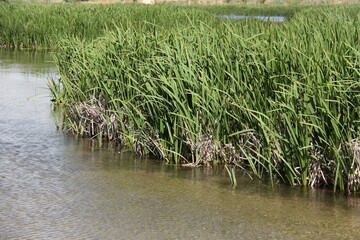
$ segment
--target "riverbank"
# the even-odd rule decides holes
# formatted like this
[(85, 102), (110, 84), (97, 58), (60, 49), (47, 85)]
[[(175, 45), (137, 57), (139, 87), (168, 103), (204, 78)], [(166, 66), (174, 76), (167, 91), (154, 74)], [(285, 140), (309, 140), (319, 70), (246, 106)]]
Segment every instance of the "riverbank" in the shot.
[(171, 16), (171, 12), (162, 13), (160, 20), (176, 19), (167, 25), (155, 25), (150, 23), (118, 29), (87, 45), (75, 40), (63, 43), (56, 60), (61, 76), (61, 85), (54, 84), (56, 102), (67, 106), (67, 125), (73, 133), (102, 138), (132, 147), (139, 154), (152, 154), (171, 162), (198, 165), (211, 165), (220, 162), (237, 166), (251, 172), (252, 177), (262, 178), (269, 177), (273, 183), (280, 181), (293, 185), (323, 186), (330, 185), (345, 191), (357, 191), (359, 182), (358, 152), (358, 72), (356, 67), (359, 62), (358, 23), (354, 8), (344, 7), (340, 8), (322, 7), (322, 11), (309, 9), (297, 14), (286, 24), (277, 24), (250, 19), (243, 21), (225, 21), (214, 18), (197, 18), (197, 12), (187, 12), (187, 19), (172, 29), (170, 25), (184, 20), (181, 16)]
[[(195, 166), (221, 164), (243, 168), (253, 178), (269, 178), (273, 184), (280, 181), (292, 185), (305, 185), (313, 187), (333, 186), (334, 190), (353, 192), (358, 191), (360, 181), (359, 132), (359, 74), (358, 67), (360, 62), (359, 35), (359, 6), (295, 6), (279, 8), (275, 7), (196, 7), (120, 5), (114, 6), (76, 6), (67, 9), (66, 14), (74, 13), (81, 8), (86, 10), (77, 15), (79, 21), (74, 21), (58, 35), (50, 40), (43, 41), (57, 46), (56, 62), (61, 79), (49, 83), (56, 104), (63, 107), (65, 119), (65, 129), (75, 134), (103, 139), (132, 148), (139, 154), (151, 154), (170, 162)], [(257, 19), (230, 20), (214, 16), (239, 14), (284, 15), (288, 18), (285, 23), (274, 23)], [(90, 13), (102, 20), (93, 23), (83, 16)], [(78, 31), (67, 33), (74, 25)], [(64, 6), (54, 5), (59, 11)], [(60, 36), (67, 36), (60, 42)], [(14, 43), (7, 46), (20, 46)]]

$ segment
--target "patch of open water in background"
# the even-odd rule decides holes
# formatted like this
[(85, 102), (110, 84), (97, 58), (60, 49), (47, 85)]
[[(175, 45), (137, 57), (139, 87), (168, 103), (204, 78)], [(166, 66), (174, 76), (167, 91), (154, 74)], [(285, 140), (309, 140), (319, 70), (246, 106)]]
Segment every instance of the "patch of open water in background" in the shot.
[(107, 148), (95, 149), (90, 140), (73, 138), (57, 131), (54, 122), (45, 78), (56, 72), (49, 53), (41, 52), (20, 52), (0, 51), (0, 239), (151, 239), (357, 239), (360, 235), (360, 201), (358, 197), (348, 197), (323, 190), (313, 190), (279, 186), (274, 189), (250, 181), (245, 177), (238, 176), (239, 187), (233, 190), (225, 171), (221, 169), (184, 168), (161, 163), (153, 159), (139, 158), (130, 153)]

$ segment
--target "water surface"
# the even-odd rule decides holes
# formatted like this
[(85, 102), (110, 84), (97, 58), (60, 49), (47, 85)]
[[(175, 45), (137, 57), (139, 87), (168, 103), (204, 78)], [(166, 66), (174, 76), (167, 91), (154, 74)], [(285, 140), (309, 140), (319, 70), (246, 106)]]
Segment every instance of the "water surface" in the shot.
[(2, 52), (0, 56), (0, 239), (127, 239), (357, 239), (360, 234), (360, 202), (358, 197), (348, 197), (323, 190), (310, 190), (280, 186), (273, 189), (255, 182), (251, 182), (245, 177), (238, 176), (239, 187), (234, 190), (229, 184), (229, 180), (222, 169), (183, 168), (165, 164), (152, 159), (138, 158), (130, 153), (108, 148), (96, 149), (91, 141), (68, 136), (56, 130), (47, 93), (45, 77), (57, 72), (51, 61), (51, 55), (43, 52)]

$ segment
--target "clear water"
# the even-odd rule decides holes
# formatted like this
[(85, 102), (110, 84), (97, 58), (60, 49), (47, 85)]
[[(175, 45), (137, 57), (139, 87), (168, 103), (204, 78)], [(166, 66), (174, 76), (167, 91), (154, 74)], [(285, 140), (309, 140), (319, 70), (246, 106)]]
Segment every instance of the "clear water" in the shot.
[(247, 177), (238, 176), (239, 185), (236, 189), (232, 188), (224, 170), (220, 169), (184, 168), (165, 164), (152, 159), (140, 159), (130, 153), (108, 148), (96, 149), (91, 141), (68, 136), (56, 130), (47, 92), (45, 77), (57, 71), (51, 62), (51, 56), (46, 53), (18, 53), (1, 51), (0, 60), (0, 239), (76, 239), (256, 239), (357, 239), (360, 235), (360, 201), (358, 197), (348, 197), (323, 190), (311, 190), (279, 186), (274, 189), (249, 181)]

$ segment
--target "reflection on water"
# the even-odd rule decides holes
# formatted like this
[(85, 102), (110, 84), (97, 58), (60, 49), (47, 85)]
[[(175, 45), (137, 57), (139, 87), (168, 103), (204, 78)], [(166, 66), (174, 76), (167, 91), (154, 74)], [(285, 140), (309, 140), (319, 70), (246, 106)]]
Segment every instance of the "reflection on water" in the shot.
[(90, 140), (73, 138), (56, 131), (52, 118), (49, 98), (46, 94), (44, 77), (55, 70), (51, 64), (47, 62), (50, 58), (47, 53), (37, 53), (30, 57), (29, 53), (18, 53), (0, 52), (0, 239), (356, 239), (360, 234), (360, 202), (358, 197), (348, 197), (322, 190), (311, 190), (279, 186), (274, 189), (250, 181), (245, 177), (238, 176), (239, 187), (234, 190), (229, 184), (229, 180), (222, 169), (185, 168), (161, 163), (153, 159), (138, 158), (130, 153), (104, 147), (100, 149), (94, 148)]

